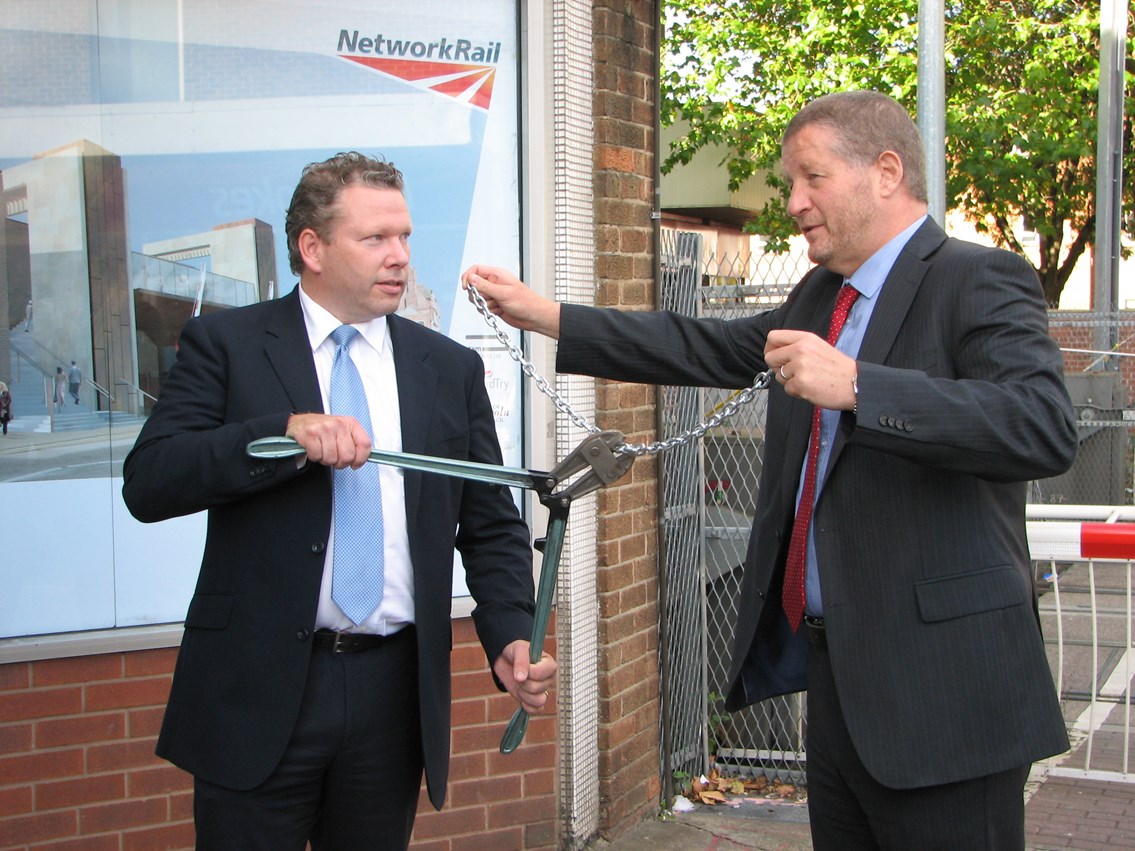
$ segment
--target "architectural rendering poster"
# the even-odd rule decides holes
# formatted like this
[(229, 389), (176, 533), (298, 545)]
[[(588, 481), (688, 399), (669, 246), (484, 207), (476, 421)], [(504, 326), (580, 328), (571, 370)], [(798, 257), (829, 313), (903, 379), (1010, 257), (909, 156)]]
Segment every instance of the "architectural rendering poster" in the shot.
[(520, 371), (460, 290), (459, 273), (472, 261), (519, 267), (516, 0), (421, 0), (413, 4), (150, 0), (4, 0), (0, 34), (0, 188), (6, 209), (0, 255), (0, 379), (11, 390), (13, 417), (0, 441), (0, 478), (6, 558), (0, 561), (0, 638), (181, 621), (195, 580), (205, 530), (203, 514), (144, 527), (129, 516), (121, 500), (121, 465), (174, 360), (180, 328), (190, 316), (282, 296), (296, 285), (287, 260), (284, 213), (303, 166), (349, 149), (384, 156), (403, 170), (413, 223), (410, 285), (400, 312), (482, 352), (506, 464), (521, 466)]

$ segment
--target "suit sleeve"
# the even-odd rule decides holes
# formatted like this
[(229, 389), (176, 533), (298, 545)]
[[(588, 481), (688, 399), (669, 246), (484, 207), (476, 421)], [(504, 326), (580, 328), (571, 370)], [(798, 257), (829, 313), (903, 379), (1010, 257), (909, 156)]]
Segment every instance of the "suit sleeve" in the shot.
[(767, 332), (776, 326), (783, 309), (749, 317), (728, 321), (710, 318), (695, 318), (665, 311), (632, 312), (564, 304), (561, 309), (560, 341), (557, 350), (557, 371), (631, 382), (745, 389), (766, 368), (763, 353)]
[[(509, 489), (501, 486), (469, 481), (462, 489), (456, 547), (461, 554), (468, 586), (476, 604), (472, 617), (490, 665), (513, 640), (531, 638), (535, 609), (532, 552), (528, 527), (521, 517)], [(469, 350), (465, 387), (470, 429), (469, 460), (499, 466), (503, 461), (498, 439), (494, 415), (484, 382), (484, 366), (477, 354)]]
[(905, 335), (906, 347), (902, 361), (918, 368), (901, 368), (859, 361), (857, 417), (844, 416), (845, 425), (854, 424), (847, 441), (926, 465), (997, 481), (1025, 481), (1059, 474), (1072, 466), (1078, 443), (1072, 405), (1064, 383), (1061, 354), (1047, 330), (1047, 313), (1035, 274), (1022, 258), (1005, 251), (959, 249), (954, 241), (950, 264), (950, 280), (921, 288), (927, 302), (912, 312)]
[(123, 498), (132, 514), (145, 523), (193, 513), (237, 500), (274, 486), (299, 474), (295, 459), (276, 461), (248, 457), (246, 445), (256, 438), (283, 434), (291, 411), (283, 398), (276, 409), (262, 407), (264, 392), (252, 375), (234, 374), (234, 367), (245, 373), (245, 364), (233, 364), (234, 353), (215, 335), (214, 327), (199, 318), (189, 321), (182, 331), (177, 359), (162, 387), (161, 395), (124, 464)]

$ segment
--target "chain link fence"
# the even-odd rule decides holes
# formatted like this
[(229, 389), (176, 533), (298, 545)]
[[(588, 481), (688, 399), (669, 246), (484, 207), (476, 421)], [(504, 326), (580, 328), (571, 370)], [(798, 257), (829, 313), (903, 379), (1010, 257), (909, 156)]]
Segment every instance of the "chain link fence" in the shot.
[[(723, 707), (742, 573), (762, 464), (766, 395), (762, 394), (701, 440), (662, 454), (661, 650), (663, 678), (661, 752), (663, 791), (668, 800), (713, 763), (725, 773), (743, 776), (762, 774), (774, 780), (800, 781), (804, 775), (804, 695), (779, 697), (730, 714)], [(1129, 408), (1135, 356), (1135, 316), (1058, 313), (1050, 314), (1050, 328), (1065, 354), (1067, 381), (1079, 418), (1081, 448), (1077, 462), (1067, 474), (1030, 484), (1030, 502), (1042, 503), (1123, 505), (1132, 503), (1132, 443), (1135, 412)], [(811, 265), (803, 254), (726, 257), (707, 252), (702, 235), (662, 229), (659, 308), (694, 315), (733, 319), (777, 307)], [(660, 390), (660, 436), (664, 439), (692, 427), (726, 405), (734, 391), (663, 386)]]

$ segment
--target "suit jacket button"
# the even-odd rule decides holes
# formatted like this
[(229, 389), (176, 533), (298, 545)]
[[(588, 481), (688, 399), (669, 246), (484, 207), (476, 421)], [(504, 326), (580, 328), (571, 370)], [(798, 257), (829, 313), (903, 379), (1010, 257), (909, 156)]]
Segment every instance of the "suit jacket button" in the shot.
[(905, 421), (903, 426), (905, 431), (912, 432), (914, 428), (913, 423), (909, 421)]
[(879, 423), (882, 427), (887, 425), (887, 418), (884, 414), (879, 417)]
[(896, 423), (896, 419), (893, 417), (887, 417), (887, 423), (888, 427), (895, 427)]
[(311, 545), (311, 549), (314, 554), (319, 554), (324, 552), (326, 546), (324, 542), (316, 542)]
[(298, 640), (305, 641), (310, 637), (310, 633), (306, 628), (302, 628), (297, 631), (296, 636)]

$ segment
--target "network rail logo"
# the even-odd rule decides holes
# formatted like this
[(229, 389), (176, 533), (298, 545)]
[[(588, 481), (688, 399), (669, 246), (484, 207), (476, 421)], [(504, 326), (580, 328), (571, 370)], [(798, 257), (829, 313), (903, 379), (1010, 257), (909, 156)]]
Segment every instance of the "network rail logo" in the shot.
[(489, 108), (501, 47), (501, 42), (489, 41), (480, 43), (460, 38), (451, 40), (447, 38), (429, 42), (387, 37), (382, 33), (363, 37), (358, 30), (350, 31), (343, 29), (339, 35), (337, 51), (340, 57), (409, 83), (419, 89), (432, 91), (484, 110)]

